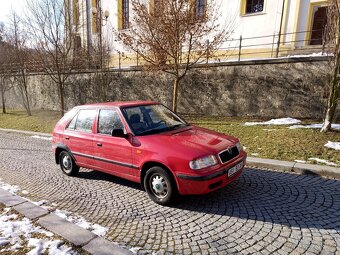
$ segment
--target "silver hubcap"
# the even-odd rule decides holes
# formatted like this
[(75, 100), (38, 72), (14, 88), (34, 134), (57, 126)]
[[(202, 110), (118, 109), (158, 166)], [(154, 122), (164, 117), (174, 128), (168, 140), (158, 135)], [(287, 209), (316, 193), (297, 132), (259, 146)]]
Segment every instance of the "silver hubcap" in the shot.
[(168, 192), (168, 188), (167, 184), (165, 180), (162, 176), (158, 175), (154, 175), (151, 179), (152, 190), (155, 195), (159, 198), (165, 198)]
[(63, 157), (62, 163), (65, 170), (69, 170), (71, 169), (71, 165), (72, 165), (70, 157), (67, 155)]

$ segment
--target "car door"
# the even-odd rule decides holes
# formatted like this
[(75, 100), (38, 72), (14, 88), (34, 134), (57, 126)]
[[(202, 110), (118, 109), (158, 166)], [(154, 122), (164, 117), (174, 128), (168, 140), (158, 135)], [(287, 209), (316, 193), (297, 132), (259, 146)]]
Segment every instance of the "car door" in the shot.
[(119, 114), (117, 109), (110, 108), (112, 109), (103, 109), (99, 110), (97, 123), (96, 128), (96, 133), (94, 136), (93, 144), (94, 150), (94, 162), (96, 166), (101, 170), (121, 177), (131, 179), (135, 175), (135, 171), (138, 171), (138, 167), (132, 166), (132, 159), (131, 155), (132, 147), (130, 143), (126, 137), (116, 137), (112, 136), (112, 129), (120, 129), (125, 130), (124, 125)]
[(76, 161), (79, 166), (88, 167), (93, 166), (93, 139), (94, 135), (93, 132), (94, 122), (97, 110), (95, 109), (81, 109), (78, 113), (72, 120), (67, 127), (64, 132), (64, 143), (68, 148), (71, 152)]

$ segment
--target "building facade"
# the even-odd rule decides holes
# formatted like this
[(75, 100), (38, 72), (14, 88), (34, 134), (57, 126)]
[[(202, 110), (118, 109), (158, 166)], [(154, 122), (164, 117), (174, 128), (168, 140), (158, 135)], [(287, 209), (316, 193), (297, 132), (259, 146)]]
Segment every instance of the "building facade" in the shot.
[[(195, 4), (196, 15), (204, 13), (206, 5), (214, 3), (219, 5), (224, 17), (234, 20), (234, 30), (231, 36), (219, 49), (220, 57), (217, 53), (215, 61), (233, 60), (263, 58), (301, 54), (308, 54), (312, 52), (322, 52), (322, 36), (326, 21), (327, 0), (217, 0), (209, 3), (210, 0), (193, 0)], [(129, 0), (69, 0), (73, 2), (68, 5), (72, 14), (72, 20), (74, 24), (79, 26), (78, 33), (74, 35), (76, 47), (87, 48), (103, 39), (110, 45), (112, 56), (110, 66), (121, 66), (136, 65), (137, 57), (125, 51), (123, 47), (113, 39), (114, 31), (129, 29), (132, 16), (131, 4)], [(150, 0), (148, 8), (154, 8), (156, 0)]]

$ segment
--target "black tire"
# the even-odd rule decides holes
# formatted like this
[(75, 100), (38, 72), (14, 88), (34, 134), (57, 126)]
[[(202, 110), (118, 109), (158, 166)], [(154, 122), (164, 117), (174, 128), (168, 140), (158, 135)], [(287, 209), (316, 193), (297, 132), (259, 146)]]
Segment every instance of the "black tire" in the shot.
[(152, 200), (158, 204), (163, 205), (167, 205), (171, 203), (176, 195), (176, 186), (173, 180), (166, 170), (161, 167), (156, 166), (149, 169), (146, 173), (144, 180), (144, 186), (147, 193)]
[(71, 155), (66, 151), (62, 151), (59, 155), (59, 162), (62, 172), (69, 176), (75, 176), (78, 174), (79, 170), (79, 166), (76, 165)]

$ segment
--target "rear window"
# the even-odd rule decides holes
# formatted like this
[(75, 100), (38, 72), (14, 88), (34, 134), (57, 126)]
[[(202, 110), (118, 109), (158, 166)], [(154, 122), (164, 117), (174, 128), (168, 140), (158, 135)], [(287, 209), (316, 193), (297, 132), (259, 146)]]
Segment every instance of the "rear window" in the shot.
[(73, 129), (78, 131), (91, 132), (92, 132), (93, 123), (95, 118), (96, 112), (96, 110), (80, 110), (78, 114), (72, 119), (68, 126), (68, 129)]

